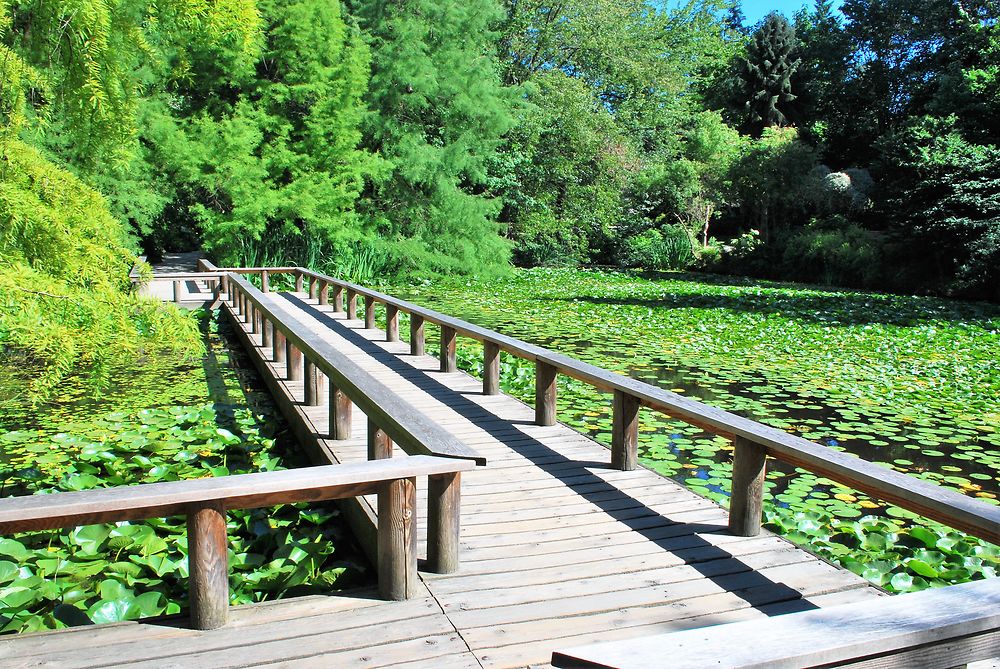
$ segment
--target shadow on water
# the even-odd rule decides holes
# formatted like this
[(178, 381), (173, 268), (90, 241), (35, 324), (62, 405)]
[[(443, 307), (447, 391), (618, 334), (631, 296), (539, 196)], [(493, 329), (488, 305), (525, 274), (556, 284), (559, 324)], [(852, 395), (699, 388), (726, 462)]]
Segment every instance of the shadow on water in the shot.
[(618, 521), (675, 556), (726, 591), (741, 598), (752, 607), (770, 615), (787, 612), (787, 607), (767, 608), (786, 603), (800, 610), (814, 607), (798, 591), (783, 583), (771, 580), (723, 548), (712, 544), (699, 534), (728, 532), (726, 525), (709, 523), (690, 523), (664, 515), (606, 481), (591, 469), (612, 470), (607, 462), (598, 464), (572, 460), (520, 430), (514, 422), (498, 420), (497, 415), (443, 384), (435, 378), (436, 373), (416, 369), (363, 336), (339, 319), (292, 294), (281, 293), (280, 297), (301, 310), (413, 385), (487, 431), (490, 435), (566, 485), (568, 490), (602, 510), (608, 518)]

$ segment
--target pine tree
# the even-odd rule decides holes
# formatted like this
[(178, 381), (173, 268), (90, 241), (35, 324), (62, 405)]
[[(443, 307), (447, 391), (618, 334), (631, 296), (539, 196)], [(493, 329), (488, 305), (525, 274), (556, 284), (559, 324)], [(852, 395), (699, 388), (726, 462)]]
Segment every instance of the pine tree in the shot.
[(747, 46), (747, 54), (739, 63), (738, 72), (740, 91), (748, 116), (748, 130), (758, 137), (765, 127), (789, 125), (790, 104), (798, 97), (792, 92), (792, 80), (801, 62), (796, 56), (797, 45), (794, 27), (781, 15), (774, 12), (768, 15)]
[(512, 125), (512, 92), (500, 86), (492, 26), (501, 16), (495, 0), (442, 1), (438, 0), (356, 0), (353, 8), (371, 37), (372, 75), (368, 99), (371, 112), (366, 127), (366, 146), (391, 162), (389, 175), (370, 184), (363, 206), (383, 237), (397, 245), (401, 262), (448, 271), (471, 272), (506, 264), (509, 252), (496, 223), (499, 204), (483, 194), (488, 160), (494, 155), (502, 134)]

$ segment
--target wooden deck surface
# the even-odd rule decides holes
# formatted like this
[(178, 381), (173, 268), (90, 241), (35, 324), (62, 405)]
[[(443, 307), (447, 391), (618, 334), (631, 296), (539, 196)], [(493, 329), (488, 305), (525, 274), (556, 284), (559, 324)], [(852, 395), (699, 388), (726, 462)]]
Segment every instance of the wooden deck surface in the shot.
[[(748, 539), (729, 535), (725, 510), (645, 468), (625, 473), (609, 468), (609, 450), (564, 425), (536, 427), (533, 410), (507, 395), (483, 395), (480, 382), (463, 373), (439, 373), (437, 358), (410, 355), (408, 343), (384, 341), (384, 334), (300, 294), (271, 293), (269, 303), (308, 326), (488, 459), (488, 466), (464, 474), (462, 492), (462, 566), (459, 573), (445, 576), (423, 573), (420, 596), (405, 602), (382, 602), (371, 592), (302, 598), (234, 609), (231, 624), (215, 631), (193, 631), (171, 623), (128, 623), (0, 639), (0, 666), (7, 667), (384, 667), (516, 667), (546, 665), (553, 649), (777, 614), (877, 597), (883, 594), (851, 573), (832, 566), (770, 533)], [(254, 349), (263, 368), (276, 368), (271, 387), (299, 421), (297, 432), (319, 435), (315, 442), (332, 462), (347, 462), (366, 459), (365, 417), (356, 412), (352, 440), (328, 441), (327, 406), (302, 406), (302, 384), (283, 381), (284, 362), (272, 367), (268, 350)]]

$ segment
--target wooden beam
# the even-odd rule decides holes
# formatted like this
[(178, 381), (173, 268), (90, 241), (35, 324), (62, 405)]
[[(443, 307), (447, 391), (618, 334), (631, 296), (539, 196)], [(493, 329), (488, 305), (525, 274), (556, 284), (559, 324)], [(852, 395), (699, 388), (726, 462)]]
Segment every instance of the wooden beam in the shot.
[(189, 588), (192, 624), (195, 629), (208, 630), (218, 628), (226, 624), (229, 601), (228, 562), (228, 541), (227, 537), (225, 507), (219, 499), (194, 504), (188, 514)]
[(387, 304), (386, 309), (386, 341), (391, 342), (399, 341), (398, 326), (398, 308)]
[(441, 326), (440, 341), (440, 371), (448, 373), (457, 372), (456, 348), (457, 344), (457, 334), (454, 329), (446, 326)]
[(460, 508), (460, 499), (461, 477), (460, 473), (453, 473), (428, 478), (428, 511), (427, 554), (429, 571), (441, 574), (453, 573), (459, 570)]
[(734, 441), (734, 457), (729, 522), (730, 531), (737, 536), (756, 536), (761, 532), (762, 504), (766, 471), (766, 450), (760, 445), (738, 436)]
[(500, 349), (499, 345), (489, 341), (483, 343), (484, 359), (483, 394), (488, 395), (495, 395), (500, 393)]
[(612, 467), (625, 471), (634, 470), (638, 464), (637, 444), (638, 440), (639, 414), (640, 403), (637, 399), (620, 391), (615, 391), (613, 398), (612, 453), (611, 457)]
[(345, 440), (351, 438), (352, 426), (352, 402), (348, 396), (331, 382), (329, 386), (329, 421), (331, 433), (330, 438), (337, 440)]
[(410, 319), (410, 353), (414, 356), (420, 356), (424, 355), (425, 349), (425, 342), (424, 321), (422, 317), (414, 315)]
[(535, 388), (535, 408), (536, 424), (544, 426), (552, 425), (556, 423), (557, 372), (556, 368), (541, 361), (536, 361)]

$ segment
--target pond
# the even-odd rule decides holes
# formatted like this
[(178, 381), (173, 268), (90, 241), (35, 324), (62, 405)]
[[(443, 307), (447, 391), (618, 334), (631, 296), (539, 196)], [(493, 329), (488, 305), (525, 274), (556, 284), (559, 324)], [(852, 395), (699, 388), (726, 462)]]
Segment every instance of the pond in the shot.
[[(107, 371), (96, 386), (92, 376), (65, 379), (53, 398), (36, 407), (18, 392), (24, 372), (5, 364), (1, 381), (5, 399), (0, 408), (0, 496), (55, 490), (72, 490), (270, 470), (303, 465), (295, 440), (247, 359), (217, 316), (195, 311), (204, 333), (205, 357), (191, 361), (151, 358), (131, 366)], [(101, 525), (0, 538), (0, 632), (26, 631), (178, 613), (186, 607), (187, 553), (184, 518)], [(334, 506), (322, 504), (228, 512), (232, 604), (348, 588), (373, 582), (372, 572)]]
[[(389, 292), (438, 310), (685, 395), (995, 504), (1000, 492), (1000, 308), (989, 305), (690, 275), (642, 276), (618, 272), (559, 269), (516, 270), (511, 277), (485, 281), (447, 279), (386, 287)], [(893, 590), (906, 590), (996, 574), (997, 549), (810, 473), (773, 463), (767, 479), (769, 526)], [(725, 440), (651, 411), (641, 411), (639, 449), (643, 464), (725, 504), (731, 475), (731, 445)], [(559, 419), (610, 445), (611, 401), (584, 384), (560, 376)], [(503, 387), (530, 402), (533, 398), (533, 367), (504, 355)], [(460, 357), (472, 372), (482, 363), (479, 348), (466, 342)]]

